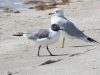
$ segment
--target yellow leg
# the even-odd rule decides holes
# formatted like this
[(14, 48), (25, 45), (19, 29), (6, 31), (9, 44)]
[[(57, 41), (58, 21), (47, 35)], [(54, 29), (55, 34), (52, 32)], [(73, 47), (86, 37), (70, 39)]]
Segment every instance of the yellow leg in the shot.
[(60, 47), (56, 47), (59, 48), (64, 48), (65, 37), (63, 37), (62, 46)]

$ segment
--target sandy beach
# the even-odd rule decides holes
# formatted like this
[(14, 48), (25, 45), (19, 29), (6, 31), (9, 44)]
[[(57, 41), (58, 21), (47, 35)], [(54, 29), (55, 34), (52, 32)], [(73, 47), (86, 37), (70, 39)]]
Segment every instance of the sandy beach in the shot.
[[(66, 37), (65, 46), (64, 48), (55, 48), (61, 45), (62, 39), (62, 35), (58, 42), (49, 46), (51, 52), (56, 55), (58, 56), (50, 56), (46, 49), (47, 48), (41, 48), (40, 57), (37, 56), (38, 46), (38, 45), (33, 42), (33, 41), (23, 37), (17, 37), (11, 36), (14, 34), (18, 32), (26, 32), (36, 30), (36, 29), (47, 28), (49, 29), (51, 25), (50, 24), (51, 15), (47, 15), (55, 9), (51, 9), (43, 11), (37, 11), (34, 9), (30, 9), (26, 11), (22, 11), (21, 13), (8, 13), (0, 14), (0, 75), (100, 75), (100, 44), (91, 43), (82, 41), (77, 39), (73, 40), (67, 38)], [(100, 42), (100, 0), (75, 0), (77, 1), (64, 5), (58, 5), (57, 7), (63, 8), (66, 18), (73, 22), (80, 30), (84, 31), (85, 34), (94, 39)]]

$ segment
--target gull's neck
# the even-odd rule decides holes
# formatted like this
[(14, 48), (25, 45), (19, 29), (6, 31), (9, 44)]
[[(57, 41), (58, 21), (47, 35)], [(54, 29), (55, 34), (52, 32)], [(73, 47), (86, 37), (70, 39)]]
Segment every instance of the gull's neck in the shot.
[(53, 15), (54, 18), (54, 16), (59, 17), (64, 17), (64, 15)]
[(49, 31), (52, 32), (58, 32), (60, 31), (55, 31), (50, 28), (49, 27)]

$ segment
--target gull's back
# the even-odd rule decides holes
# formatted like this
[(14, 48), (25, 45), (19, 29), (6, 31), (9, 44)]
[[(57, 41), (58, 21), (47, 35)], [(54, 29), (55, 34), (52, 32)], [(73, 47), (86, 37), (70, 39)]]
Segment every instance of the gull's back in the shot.
[[(51, 24), (57, 24), (61, 27), (64, 28), (65, 33), (63, 34), (67, 35), (65, 34), (72, 36), (76, 38), (82, 38), (87, 36), (81, 31), (70, 21), (64, 17), (63, 16), (61, 17), (57, 16), (53, 16), (51, 19)], [(66, 37), (66, 36), (65, 35), (65, 37)]]
[(48, 37), (49, 35), (49, 30), (47, 29), (38, 29), (40, 30), (36, 30), (31, 32), (25, 33), (25, 35), (27, 38), (35, 41), (35, 40)]
[(58, 31), (54, 31), (50, 29), (51, 30), (45, 29), (39, 29), (41, 30), (37, 30), (32, 32), (25, 33), (24, 36), (31, 40), (32, 40), (36, 43), (42, 45), (49, 45), (54, 43), (58, 41), (60, 36), (60, 32)]

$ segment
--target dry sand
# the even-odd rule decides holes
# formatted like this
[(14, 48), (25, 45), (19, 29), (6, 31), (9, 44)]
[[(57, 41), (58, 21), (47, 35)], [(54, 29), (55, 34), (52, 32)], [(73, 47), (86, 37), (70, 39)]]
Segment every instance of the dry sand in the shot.
[[(32, 41), (22, 37), (15, 37), (11, 35), (17, 32), (24, 32), (31, 31), (36, 29), (45, 28), (49, 28), (50, 26), (50, 20), (51, 16), (47, 14), (50, 12), (52, 12), (53, 9), (48, 10), (44, 11), (38, 11), (31, 9), (33, 10), (24, 11), (26, 12), (16, 13), (0, 14), (0, 75), (45, 75), (100, 75), (100, 45), (91, 43), (89, 43), (79, 40), (75, 40), (67, 39), (66, 37), (65, 48), (61, 49), (56, 47), (61, 45), (62, 37), (60, 39), (57, 43), (54, 44), (49, 46), (51, 52), (56, 55), (58, 56), (49, 56), (49, 54), (45, 48), (41, 48), (41, 49), (40, 53), (41, 57), (38, 57), (37, 54), (38, 45), (37, 45)], [(86, 0), (82, 2), (82, 0), (79, 0), (81, 1), (69, 3), (69, 5), (61, 5), (56, 7), (60, 7), (64, 9), (65, 16), (75, 24), (79, 29), (84, 30), (84, 33), (87, 35), (100, 42), (100, 0)]]

